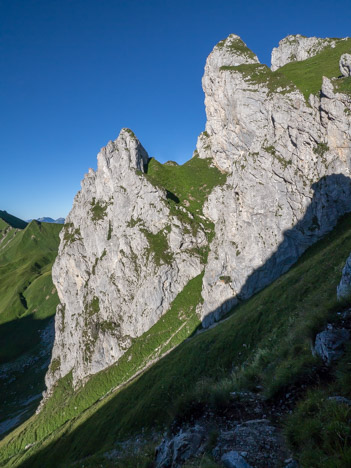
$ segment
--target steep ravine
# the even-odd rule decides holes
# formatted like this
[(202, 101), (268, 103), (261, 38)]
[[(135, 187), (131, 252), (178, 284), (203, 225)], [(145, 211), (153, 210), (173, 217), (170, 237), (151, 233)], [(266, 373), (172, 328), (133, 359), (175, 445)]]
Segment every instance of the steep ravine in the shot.
[[(206, 129), (199, 137), (196, 150), (188, 166), (160, 165), (149, 157), (132, 131), (125, 129), (98, 154), (98, 171), (88, 170), (61, 234), (59, 253), (53, 269), (53, 279), (61, 301), (56, 313), (55, 338), (51, 366), (46, 378), (48, 396), (57, 380), (72, 372), (74, 386), (118, 360), (136, 339), (152, 327), (167, 311), (174, 300), (191, 280), (203, 273), (201, 300), (195, 311), (205, 327), (217, 320), (241, 299), (246, 299), (287, 270), (309, 246), (334, 227), (339, 216), (351, 209), (350, 167), (351, 107), (349, 94), (338, 93), (336, 80), (321, 77), (321, 92), (307, 99), (297, 85), (279, 69), (273, 72), (256, 57), (235, 34), (215, 45), (206, 63), (203, 84), (207, 117)], [(290, 35), (288, 47), (283, 40), (274, 52), (272, 70), (287, 62), (289, 43), (294, 45), (289, 61), (317, 55), (329, 50), (336, 54), (351, 48), (350, 40), (321, 41), (313, 48), (309, 39), (298, 37), (297, 46)], [(185, 190), (183, 180), (189, 183)], [(338, 55), (336, 64), (338, 77)]]

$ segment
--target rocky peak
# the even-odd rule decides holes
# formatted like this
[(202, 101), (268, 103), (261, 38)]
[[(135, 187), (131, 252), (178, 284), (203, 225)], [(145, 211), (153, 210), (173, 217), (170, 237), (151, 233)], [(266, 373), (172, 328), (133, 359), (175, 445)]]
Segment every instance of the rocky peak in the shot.
[(123, 129), (115, 141), (111, 141), (98, 154), (98, 171), (89, 170), (82, 183), (82, 189), (77, 195), (62, 231), (59, 253), (53, 268), (53, 277), (61, 303), (57, 309), (55, 325), (56, 333), (51, 366), (46, 378), (49, 393), (56, 380), (72, 371), (73, 383), (77, 385), (89, 376), (116, 362), (130, 346), (133, 340), (151, 328), (169, 308), (171, 303), (191, 279), (200, 274), (203, 267), (199, 250), (207, 245), (206, 235), (200, 225), (195, 232), (191, 232), (176, 209), (171, 214), (166, 191), (151, 183), (145, 175), (149, 159), (146, 152), (131, 130)]
[(257, 56), (251, 51), (238, 35), (232, 34), (225, 39), (221, 41), (216, 45), (206, 61), (206, 67), (213, 69), (219, 68), (222, 66), (237, 66), (242, 64), (259, 63)]
[(127, 128), (123, 128), (115, 141), (110, 141), (101, 151), (98, 155), (98, 170), (104, 170), (104, 168), (109, 168), (112, 170), (118, 165), (122, 171), (127, 168), (137, 170), (144, 172), (149, 158), (147, 153), (135, 135), (133, 131)]
[(302, 61), (314, 56), (321, 52), (324, 48), (329, 47), (334, 48), (336, 43), (341, 39), (322, 38), (312, 37), (306, 37), (298, 34), (296, 35), (289, 35), (280, 41), (278, 48), (273, 48), (271, 56), (271, 69), (274, 71), (286, 64), (291, 62)]

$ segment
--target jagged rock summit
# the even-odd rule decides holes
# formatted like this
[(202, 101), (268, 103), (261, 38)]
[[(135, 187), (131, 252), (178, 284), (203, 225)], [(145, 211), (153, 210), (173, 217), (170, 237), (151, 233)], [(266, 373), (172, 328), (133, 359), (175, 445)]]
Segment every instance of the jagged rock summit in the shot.
[[(61, 302), (56, 314), (56, 337), (53, 352), (54, 372), (48, 373), (47, 380), (48, 388), (59, 377), (73, 370), (73, 379), (75, 383), (115, 362), (130, 345), (132, 341), (150, 328), (168, 309), (172, 301), (190, 280), (202, 272), (200, 257), (191, 251), (205, 244), (206, 238), (201, 230), (195, 235), (189, 234), (178, 219), (172, 216), (168, 207), (166, 191), (151, 184), (144, 175), (149, 159), (146, 152), (130, 129), (122, 129), (118, 138), (102, 149), (98, 156), (98, 169), (89, 171), (82, 183), (82, 189), (76, 196), (72, 210), (67, 218), (61, 236), (61, 243), (58, 257), (53, 269), (53, 277)], [(167, 243), (167, 255), (160, 257), (151, 249), (159, 243)]]
[[(240, 300), (247, 298), (286, 271), (312, 243), (333, 228), (339, 216), (350, 210), (351, 104), (349, 94), (338, 92), (338, 82), (321, 76), (321, 92), (307, 96), (289, 76), (275, 69), (292, 60), (303, 60), (324, 50), (350, 47), (348, 40), (319, 40), (289, 36), (273, 51), (272, 70), (259, 62), (257, 57), (237, 35), (231, 35), (216, 45), (207, 60), (203, 80), (207, 118), (206, 129), (199, 137), (191, 164), (201, 164), (201, 174), (211, 174), (212, 185), (202, 182), (197, 188), (199, 199), (193, 193), (183, 197), (181, 185), (175, 186), (176, 172), (161, 172), (183, 170), (181, 166), (172, 165), (156, 166), (133, 133), (126, 128), (98, 154), (98, 171), (88, 170), (61, 234), (60, 250), (52, 273), (61, 303), (56, 313), (56, 333), (51, 366), (46, 379), (49, 392), (57, 380), (72, 371), (74, 385), (117, 361), (136, 339), (149, 330), (167, 311), (174, 300), (194, 278), (201, 278), (201, 299), (195, 308), (182, 309), (182, 317), (194, 312), (205, 327), (209, 326)], [(335, 60), (338, 74), (340, 53)], [(193, 170), (194, 182), (199, 171)]]
[(271, 69), (274, 71), (288, 63), (305, 60), (316, 55), (327, 47), (335, 48), (338, 39), (326, 38), (308, 37), (299, 34), (295, 35), (289, 35), (280, 41), (278, 47), (273, 49), (271, 57)]

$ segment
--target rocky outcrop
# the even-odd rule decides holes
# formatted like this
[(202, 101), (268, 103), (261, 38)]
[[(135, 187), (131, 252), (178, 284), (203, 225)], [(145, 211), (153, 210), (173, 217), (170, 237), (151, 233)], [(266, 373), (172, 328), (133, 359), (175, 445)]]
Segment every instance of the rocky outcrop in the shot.
[(351, 253), (347, 259), (342, 271), (342, 276), (339, 284), (337, 287), (337, 298), (339, 301), (344, 299), (348, 299), (350, 297), (351, 293)]
[(329, 326), (323, 331), (317, 334), (315, 341), (314, 351), (314, 355), (321, 357), (325, 363), (329, 365), (333, 362), (338, 360), (344, 353), (344, 348), (345, 344), (350, 338), (350, 333), (348, 329), (342, 328), (335, 328), (331, 325), (327, 325)]
[(271, 56), (271, 69), (274, 71), (286, 64), (292, 62), (305, 60), (316, 55), (328, 46), (335, 47), (337, 40), (328, 38), (306, 37), (298, 34), (296, 35), (290, 35), (280, 41), (278, 47), (273, 49)]
[[(257, 57), (237, 35), (232, 35), (215, 46), (206, 63), (203, 84), (207, 117), (206, 129), (198, 138), (195, 157), (208, 160), (227, 176), (225, 184), (214, 187), (203, 206), (203, 222), (215, 225), (211, 241), (203, 224), (192, 230), (171, 210), (167, 202), (172, 193), (150, 183), (145, 174), (149, 160), (147, 154), (131, 130), (123, 129), (116, 141), (110, 143), (98, 154), (98, 170), (87, 173), (62, 232), (59, 254), (53, 270), (53, 277), (61, 302), (56, 315), (56, 335), (51, 366), (46, 380), (49, 390), (59, 378), (72, 371), (74, 384), (116, 362), (135, 339), (148, 330), (168, 309), (172, 301), (191, 279), (203, 272), (202, 294), (203, 302), (196, 308), (204, 326), (209, 326), (239, 301), (247, 298), (286, 271), (311, 244), (333, 228), (339, 216), (351, 209), (350, 167), (351, 149), (350, 100), (347, 95), (336, 92), (333, 81), (324, 78), (320, 96), (310, 95), (308, 103), (298, 88), (282, 74), (274, 74), (267, 66), (260, 64)], [(297, 36), (297, 59), (313, 55), (327, 45), (334, 45), (333, 40), (318, 41)], [(280, 59), (275, 52), (274, 66), (281, 66), (292, 41), (290, 36), (280, 46)], [(198, 250), (205, 248), (209, 250), (205, 266)]]
[[(183, 427), (175, 434), (164, 437), (156, 449), (155, 458), (155, 467), (160, 468), (178, 468), (191, 461), (194, 466), (201, 460), (205, 453), (210, 451), (215, 461), (228, 468), (273, 467), (287, 465), (294, 460), (287, 458), (290, 454), (286, 447), (280, 430), (267, 419), (251, 419), (240, 422), (234, 421), (228, 416), (228, 420), (216, 417), (212, 414), (202, 415), (201, 422), (189, 427)], [(298, 464), (290, 466), (298, 468)]]
[(226, 468), (251, 468), (251, 466), (245, 461), (244, 457), (237, 452), (235, 451), (230, 451), (222, 456), (221, 460), (223, 464)]
[(181, 430), (174, 437), (168, 438), (164, 438), (161, 443), (156, 449), (155, 464), (156, 468), (177, 468), (182, 466), (188, 459), (196, 456), (204, 452), (204, 443), (206, 439), (206, 432), (201, 426), (197, 425), (186, 430)]
[(346, 53), (347, 54), (343, 54), (340, 58), (339, 65), (341, 74), (345, 77), (347, 77), (351, 76), (351, 55)]

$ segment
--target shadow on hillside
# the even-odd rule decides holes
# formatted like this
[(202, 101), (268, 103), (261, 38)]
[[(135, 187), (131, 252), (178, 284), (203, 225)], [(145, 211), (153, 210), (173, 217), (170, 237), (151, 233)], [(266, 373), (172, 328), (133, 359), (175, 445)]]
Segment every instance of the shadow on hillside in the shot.
[[(41, 467), (44, 460), (51, 467), (58, 466), (93, 455), (107, 445), (112, 448), (117, 439), (132, 433), (143, 432), (145, 427), (152, 425), (156, 427), (171, 417), (169, 408), (178, 394), (180, 381), (183, 390), (187, 388), (187, 376), (191, 373), (193, 377), (206, 375), (206, 360), (200, 360), (196, 357), (207, 353), (209, 345), (216, 348), (216, 354), (224, 358), (218, 365), (224, 369), (230, 365), (225, 360), (225, 349), (231, 346), (228, 341), (207, 343), (199, 337), (195, 356), (189, 352), (191, 341), (182, 342), (177, 348), (153, 365), (150, 369), (113, 396), (93, 414), (73, 430), (56, 441), (49, 443), (20, 466), (27, 467)], [(290, 268), (307, 248), (318, 240), (334, 226), (341, 215), (351, 210), (351, 183), (349, 178), (339, 174), (326, 177), (313, 185), (314, 195), (303, 219), (292, 228), (284, 233), (284, 240), (269, 259), (249, 276), (240, 292), (239, 299), (244, 300), (270, 283)], [(229, 311), (234, 302), (230, 299), (207, 316), (209, 323)], [(168, 388), (163, 388), (164, 372), (168, 372)], [(178, 353), (182, 353), (181, 367), (177, 361)], [(164, 411), (160, 414), (160, 404), (152, 403), (162, 401)]]
[(341, 174), (336, 174), (324, 177), (312, 185), (314, 194), (303, 218), (292, 228), (284, 232), (284, 239), (267, 261), (260, 267), (252, 272), (246, 280), (237, 297), (227, 300), (203, 319), (202, 325), (206, 328), (229, 312), (237, 303), (247, 299), (271, 283), (287, 271), (299, 258), (305, 250), (329, 232), (336, 224), (340, 216), (347, 212), (351, 211), (351, 179)]
[(0, 441), (6, 433), (15, 428), (34, 413), (40, 401), (42, 393), (45, 389), (45, 376), (50, 360), (54, 339), (54, 317), (36, 321), (31, 315), (0, 325), (0, 399), (1, 403), (0, 414)]

